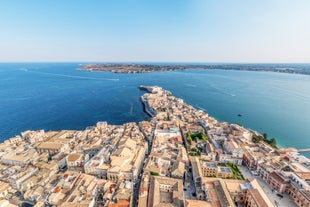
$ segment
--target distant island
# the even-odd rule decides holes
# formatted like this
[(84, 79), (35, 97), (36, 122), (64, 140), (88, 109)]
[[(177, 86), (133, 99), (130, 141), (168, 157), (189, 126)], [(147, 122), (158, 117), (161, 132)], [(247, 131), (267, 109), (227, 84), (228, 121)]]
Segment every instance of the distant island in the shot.
[(120, 73), (139, 73), (156, 72), (169, 71), (191, 69), (211, 69), (232, 70), (255, 71), (261, 71), (299, 74), (310, 75), (310, 64), (184, 64), (153, 64), (131, 63), (98, 63), (94, 64), (83, 64), (82, 67), (77, 70), (99, 71), (107, 72)]

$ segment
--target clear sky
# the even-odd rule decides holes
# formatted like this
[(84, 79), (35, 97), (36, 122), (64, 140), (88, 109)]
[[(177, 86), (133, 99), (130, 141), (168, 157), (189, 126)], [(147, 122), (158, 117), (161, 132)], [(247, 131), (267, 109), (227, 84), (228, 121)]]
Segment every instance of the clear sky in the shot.
[(0, 0), (0, 62), (63, 61), (90, 61), (111, 62), (120, 61), (141, 62), (145, 61), (156, 62), (297, 62), (310, 63), (310, 0), (179, 0)]

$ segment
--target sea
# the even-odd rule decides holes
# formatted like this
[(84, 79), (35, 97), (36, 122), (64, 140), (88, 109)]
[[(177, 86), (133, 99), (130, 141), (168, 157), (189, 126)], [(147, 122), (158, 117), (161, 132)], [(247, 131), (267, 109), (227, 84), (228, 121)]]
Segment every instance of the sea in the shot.
[[(145, 92), (138, 89), (139, 85), (158, 85), (172, 92), (174, 96), (181, 98), (187, 103), (192, 105), (196, 108), (203, 110), (220, 121), (226, 121), (230, 123), (237, 123), (262, 133), (266, 132), (270, 138), (275, 137), (279, 146), (284, 147), (294, 147), (298, 149), (310, 148), (310, 76), (306, 75), (256, 71), (219, 70), (215, 69), (209, 70), (189, 70), (130, 74), (119, 74), (107, 72), (90, 72), (75, 69), (82, 67), (80, 63), (0, 63), (0, 138), (1, 142), (26, 130), (35, 130), (44, 129), (45, 131), (66, 129), (81, 130), (94, 125), (99, 121), (106, 121), (110, 124), (122, 124), (128, 122), (137, 122), (151, 119), (144, 111), (139, 97)], [(310, 158), (310, 153), (303, 154)]]

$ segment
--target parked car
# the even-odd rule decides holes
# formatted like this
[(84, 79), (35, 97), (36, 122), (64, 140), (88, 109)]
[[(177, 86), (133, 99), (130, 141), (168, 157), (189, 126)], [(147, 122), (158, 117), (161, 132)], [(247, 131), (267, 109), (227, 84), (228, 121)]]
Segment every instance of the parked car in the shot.
[(277, 197), (278, 196), (281, 198), (283, 198), (283, 195), (279, 193), (277, 193)]

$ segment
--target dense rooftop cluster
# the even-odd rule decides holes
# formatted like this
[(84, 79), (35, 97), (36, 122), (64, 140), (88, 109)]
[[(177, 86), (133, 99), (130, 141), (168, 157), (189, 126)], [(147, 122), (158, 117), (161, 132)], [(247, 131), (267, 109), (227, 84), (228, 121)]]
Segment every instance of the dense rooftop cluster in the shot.
[[(198, 110), (175, 97), (168, 91), (156, 86), (150, 87), (141, 85), (141, 89), (149, 91), (141, 97), (146, 112), (153, 118), (149, 121), (143, 121), (139, 123), (128, 123), (121, 125), (110, 125), (105, 122), (98, 122), (96, 126), (89, 127), (81, 131), (64, 130), (60, 131), (25, 131), (19, 136), (11, 138), (0, 144), (0, 206), (17, 206), (24, 202), (31, 203), (37, 207), (42, 206), (103, 206), (107, 207), (148, 206), (207, 206), (218, 207), (229, 206), (264, 207), (275, 206), (279, 204), (268, 197), (262, 184), (266, 184), (280, 194), (292, 200), (293, 205), (305, 207), (310, 205), (310, 170), (307, 166), (308, 159), (299, 155), (295, 149), (282, 149), (274, 148), (262, 141), (257, 143), (252, 142), (253, 134), (258, 135), (258, 133), (244, 128), (236, 124), (229, 124), (225, 122), (219, 122), (202, 110)], [(252, 176), (244, 176), (244, 166), (251, 171)]]

